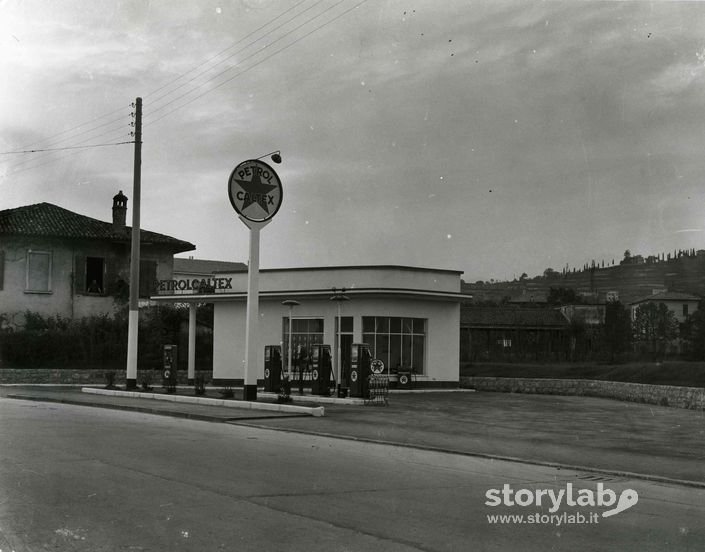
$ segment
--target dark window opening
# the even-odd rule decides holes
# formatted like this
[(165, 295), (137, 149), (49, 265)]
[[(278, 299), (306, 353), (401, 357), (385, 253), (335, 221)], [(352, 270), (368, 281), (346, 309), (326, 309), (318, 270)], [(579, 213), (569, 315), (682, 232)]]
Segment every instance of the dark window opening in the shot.
[(104, 290), (104, 277), (105, 261), (103, 258), (93, 257), (86, 257), (86, 276), (85, 280), (87, 293), (96, 294), (102, 294)]

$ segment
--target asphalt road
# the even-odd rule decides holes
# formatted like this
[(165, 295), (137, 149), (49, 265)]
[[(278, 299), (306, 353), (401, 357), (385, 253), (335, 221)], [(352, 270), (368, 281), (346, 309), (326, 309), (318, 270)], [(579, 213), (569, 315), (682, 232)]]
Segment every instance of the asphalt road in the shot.
[[(69, 405), (0, 399), (0, 550), (17, 552), (55, 550), (83, 551), (144, 550), (159, 551), (276, 550), (329, 551), (568, 550), (702, 550), (705, 545), (705, 492), (701, 489), (606, 477), (540, 466), (263, 429)], [(637, 504), (608, 519), (600, 516), (606, 507), (565, 507), (556, 510), (556, 515), (595, 514), (599, 524), (489, 524), (488, 514), (548, 514), (548, 507), (486, 506), (487, 490), (508, 484), (514, 489), (566, 491), (568, 483), (594, 493), (600, 483), (618, 495), (631, 488), (640, 495)]]

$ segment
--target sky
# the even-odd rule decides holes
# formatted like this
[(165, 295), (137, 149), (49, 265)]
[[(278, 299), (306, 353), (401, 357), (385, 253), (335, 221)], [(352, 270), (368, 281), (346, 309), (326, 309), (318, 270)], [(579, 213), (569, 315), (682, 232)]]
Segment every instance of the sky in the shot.
[(46, 201), (101, 220), (111, 220), (112, 197), (121, 189), (131, 200), (133, 183), (132, 102), (143, 97), (141, 227), (195, 243), (195, 258), (248, 262), (248, 232), (228, 200), (228, 177), (238, 163), (281, 150), (282, 164), (274, 166), (282, 183), (282, 206), (261, 233), (260, 268), (390, 264), (461, 270), (465, 281), (503, 280), (596, 262), (620, 262), (626, 249), (642, 255), (705, 247), (705, 154), (705, 2), (660, 2), (405, 0), (91, 0), (0, 0), (0, 127), (0, 210)]

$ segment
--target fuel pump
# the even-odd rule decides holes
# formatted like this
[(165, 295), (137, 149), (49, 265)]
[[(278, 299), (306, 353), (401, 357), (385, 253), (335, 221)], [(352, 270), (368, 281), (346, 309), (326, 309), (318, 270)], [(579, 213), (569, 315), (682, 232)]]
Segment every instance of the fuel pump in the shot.
[(366, 344), (354, 343), (352, 346), (350, 372), (349, 376), (350, 394), (353, 397), (366, 397), (368, 393), (367, 379), (371, 372), (370, 368), (371, 358), (370, 346)]
[(177, 345), (163, 345), (163, 369), (162, 373), (163, 379), (163, 387), (171, 390), (175, 389), (177, 382), (177, 371), (178, 349)]
[(282, 361), (281, 356), (281, 347), (278, 345), (265, 345), (264, 376), (264, 392), (279, 392), (281, 384)]
[(314, 344), (311, 351), (311, 368), (312, 394), (317, 395), (328, 396), (330, 392), (330, 380), (332, 364), (331, 361), (331, 349), (330, 345)]

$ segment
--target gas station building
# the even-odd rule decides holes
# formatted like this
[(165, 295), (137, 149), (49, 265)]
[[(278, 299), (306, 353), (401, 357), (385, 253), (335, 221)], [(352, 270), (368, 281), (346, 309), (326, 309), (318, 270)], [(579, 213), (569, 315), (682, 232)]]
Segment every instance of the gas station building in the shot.
[[(259, 320), (256, 334), (257, 378), (260, 383), (264, 380), (265, 346), (281, 346), (283, 372), (287, 371), (289, 340), (289, 317), (291, 312), (292, 356), (294, 364), (301, 350), (310, 350), (312, 344), (330, 344), (333, 357), (333, 374), (337, 363), (338, 335), (340, 339), (341, 382), (344, 386), (349, 372), (353, 344), (367, 343), (373, 358), (382, 360), (392, 382), (396, 381), (399, 373), (410, 374), (410, 383), (417, 387), (457, 387), (459, 380), (459, 349), (460, 303), (470, 297), (461, 293), (461, 271), (387, 265), (264, 269), (259, 270)], [(214, 303), (213, 356), (213, 383), (217, 385), (241, 385), (245, 377), (247, 270), (214, 274), (212, 278), (162, 282), (155, 300), (195, 304)], [(193, 369), (189, 361), (189, 378)]]

